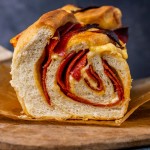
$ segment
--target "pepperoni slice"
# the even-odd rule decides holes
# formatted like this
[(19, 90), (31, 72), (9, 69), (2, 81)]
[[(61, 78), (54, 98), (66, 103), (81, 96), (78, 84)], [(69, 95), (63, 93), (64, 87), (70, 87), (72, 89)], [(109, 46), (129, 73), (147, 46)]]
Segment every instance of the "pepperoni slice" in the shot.
[[(107, 107), (114, 106), (119, 103), (124, 99), (124, 92), (121, 84), (119, 80), (116, 75), (106, 61), (107, 60), (102, 60), (104, 68), (105, 74), (109, 77), (112, 82), (114, 86), (115, 90), (118, 94), (119, 99), (116, 102), (108, 104), (101, 104), (92, 102), (89, 100), (79, 97), (74, 94), (70, 92), (70, 88), (69, 77), (70, 75), (78, 81), (81, 79), (81, 70), (87, 63), (87, 58), (86, 53), (87, 55), (88, 50), (82, 50), (77, 53), (75, 51), (70, 53), (66, 57), (66, 47), (68, 42), (71, 37), (78, 33), (83, 31), (81, 25), (77, 24), (68, 23), (64, 26), (59, 28), (56, 32), (54, 36), (59, 37), (56, 39), (51, 39), (50, 44), (46, 46), (46, 57), (42, 65), (42, 84), (44, 93), (48, 103), (50, 104), (50, 98), (47, 91), (46, 86), (46, 77), (47, 69), (51, 62), (51, 56), (54, 52), (60, 56), (65, 57), (58, 68), (56, 76), (57, 82), (61, 89), (64, 94), (76, 101), (94, 106), (101, 107)], [(102, 81), (91, 65), (90, 65), (88, 69), (86, 71), (88, 76), (92, 79), (97, 83), (97, 88), (92, 87), (87, 79), (84, 79), (87, 84), (91, 89), (99, 91), (103, 90), (103, 86)]]
[(67, 89), (65, 85), (65, 81), (66, 79), (65, 75), (66, 71), (66, 66), (68, 65), (72, 58), (75, 58), (73, 57), (77, 54), (74, 52), (72, 52), (63, 60), (58, 68), (56, 77), (57, 81), (57, 82), (61, 88), (62, 89), (66, 91), (67, 91)]
[(46, 55), (48, 55), (47, 61), (46, 62), (43, 66), (42, 71), (42, 84), (45, 96), (48, 103), (50, 104), (50, 98), (47, 91), (46, 86), (46, 77), (47, 69), (51, 62), (51, 54), (56, 45), (57, 45), (58, 41), (59, 40), (53, 40), (52, 38), (51, 43), (51, 44), (46, 47)]
[[(72, 93), (71, 93), (70, 89), (69, 80), (69, 75), (76, 74), (76, 76), (78, 77), (81, 75), (77, 75), (79, 73), (75, 72), (75, 65), (81, 66), (76, 70), (80, 71), (79, 70), (80, 67), (80, 70), (83, 66), (83, 64), (82, 58), (84, 58), (83, 60), (85, 60), (86, 53), (85, 49), (83, 52), (83, 50), (77, 53), (74, 51), (67, 55), (58, 68), (56, 78), (57, 82), (61, 89), (64, 94), (76, 101), (82, 103), (98, 107), (107, 107), (114, 106), (119, 103), (123, 100), (123, 89), (120, 83), (119, 78), (118, 80), (115, 74), (105, 60), (102, 60), (103, 62), (104, 69), (107, 76), (109, 77), (113, 84), (115, 89), (115, 91), (117, 91), (119, 97), (117, 101), (113, 103), (105, 104), (96, 103), (78, 96)], [(101, 80), (97, 74), (94, 71), (91, 65), (87, 70), (89, 77), (96, 81), (98, 86), (97, 87), (99, 91), (103, 89), (102, 81)], [(82, 63), (82, 65), (78, 65), (81, 63)], [(86, 64), (85, 62), (84, 65)], [(73, 71), (72, 69), (73, 67)]]
[[(61, 54), (61, 56), (65, 54), (65, 50), (67, 42), (73, 35), (77, 33), (78, 29), (82, 26), (79, 24), (67, 23), (66, 25), (61, 27), (55, 32), (54, 37), (58, 37), (58, 39), (52, 39), (50, 40), (50, 44), (46, 46), (45, 50), (46, 52), (46, 56), (49, 56), (47, 57), (46, 57), (42, 65), (42, 83), (44, 94), (48, 103), (50, 104), (50, 98), (47, 91), (46, 84), (46, 77), (47, 69), (51, 62), (51, 57), (52, 53), (56, 52), (57, 54), (58, 52), (60, 56)], [(71, 31), (71, 32), (68, 31), (72, 30)]]
[(113, 31), (117, 34), (117, 35), (120, 40), (124, 43), (127, 43), (128, 39), (128, 27), (123, 27), (119, 28)]
[(62, 35), (61, 39), (59, 43), (54, 50), (54, 53), (56, 53), (60, 55), (60, 56), (64, 56), (65, 54), (65, 49), (69, 40), (70, 40), (70, 38), (79, 32), (81, 31), (79, 30), (81, 27), (81, 25), (79, 24), (77, 24), (72, 27), (71, 31), (68, 31), (68, 33)]
[(108, 64), (106, 60), (102, 59), (102, 63), (104, 67), (104, 71), (107, 76), (109, 77), (113, 84), (115, 88), (115, 90), (118, 94), (119, 100), (123, 100), (124, 98), (124, 92), (121, 84), (115, 73), (112, 71), (112, 69)]
[(71, 71), (71, 74), (74, 79), (78, 81), (81, 79), (81, 70), (87, 63), (87, 57), (85, 53), (84, 56), (79, 59), (75, 64)]
[[(70, 62), (68, 69), (67, 67), (66, 73), (65, 84), (67, 89), (70, 89), (69, 80), (69, 78), (71, 70), (75, 64), (85, 53), (85, 51), (81, 51), (77, 54), (76, 58), (75, 56), (73, 60), (72, 58), (71, 64)], [(80, 71), (79, 72), (80, 74)]]
[(92, 78), (96, 83), (97, 81), (97, 89), (96, 89), (93, 87), (91, 85), (87, 79), (86, 78), (84, 79), (85, 81), (91, 89), (98, 91), (99, 91), (103, 90), (103, 86), (102, 81), (98, 75), (93, 69), (92, 65), (90, 65), (88, 69), (86, 71), (89, 77)]

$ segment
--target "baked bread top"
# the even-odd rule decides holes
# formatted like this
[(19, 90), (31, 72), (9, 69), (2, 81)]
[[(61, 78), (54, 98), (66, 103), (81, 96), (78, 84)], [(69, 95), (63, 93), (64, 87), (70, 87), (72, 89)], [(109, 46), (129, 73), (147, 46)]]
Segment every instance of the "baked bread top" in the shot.
[(70, 4), (63, 7), (62, 8), (62, 9), (67, 11), (68, 12), (73, 13), (78, 21), (83, 24), (91, 24), (95, 23), (100, 25), (101, 28), (108, 29), (116, 29), (122, 26), (121, 17), (122, 19), (122, 15), (121, 10), (113, 6), (103, 6), (96, 8), (92, 7), (88, 9), (89, 8), (82, 9), (73, 5), (70, 5)]
[[(64, 25), (68, 22), (73, 22), (73, 23), (77, 22), (77, 21), (73, 14), (69, 13), (64, 10), (60, 9), (56, 9), (58, 10), (51, 11), (44, 14), (35, 22), (25, 30), (14, 37), (10, 40), (10, 42), (14, 47), (18, 44), (19, 45), (23, 45), (29, 41), (30, 41), (30, 40), (37, 32), (40, 28), (47, 28), (51, 30), (49, 31), (54, 33), (53, 34), (55, 33), (56, 29)], [(30, 32), (30, 36), (29, 34)]]

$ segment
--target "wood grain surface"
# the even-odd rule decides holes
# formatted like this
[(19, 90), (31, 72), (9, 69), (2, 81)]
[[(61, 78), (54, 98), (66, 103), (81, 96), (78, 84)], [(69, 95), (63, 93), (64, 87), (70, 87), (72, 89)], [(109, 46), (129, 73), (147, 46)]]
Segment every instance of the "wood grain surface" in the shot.
[[(128, 148), (146, 146), (150, 146), (150, 101), (142, 106), (137, 110), (119, 127), (95, 126), (97, 125), (80, 125), (60, 123), (53, 122), (49, 122), (43, 121), (45, 122), (36, 121), (38, 122), (24, 121), (18, 121), (5, 118), (1, 116), (0, 119), (0, 149), (3, 150), (46, 150), (50, 149), (59, 150), (85, 150), (83, 149), (89, 150), (112, 149)], [(148, 81), (141, 80), (139, 84), (144, 85), (143, 83)], [(138, 90), (137, 91), (139, 94)]]
[(107, 127), (88, 125), (72, 125), (56, 123), (42, 122), (18, 121), (8, 119), (1, 117), (0, 122), (0, 148), (3, 149), (20, 150), (18, 149), (33, 150), (45, 150), (49, 149), (66, 150), (75, 150), (91, 149), (89, 150), (109, 149), (128, 148), (142, 146), (150, 146), (150, 107), (150, 103), (148, 102), (139, 109), (132, 115), (130, 117), (121, 127)]

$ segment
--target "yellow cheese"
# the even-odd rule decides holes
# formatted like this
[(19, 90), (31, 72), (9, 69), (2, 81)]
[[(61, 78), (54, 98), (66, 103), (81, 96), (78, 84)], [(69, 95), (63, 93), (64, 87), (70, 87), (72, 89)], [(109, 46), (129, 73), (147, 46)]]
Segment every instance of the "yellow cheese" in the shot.
[(84, 45), (85, 48), (88, 48), (92, 53), (90, 54), (101, 54), (105, 52), (109, 52), (113, 54), (117, 55), (124, 58), (125, 59), (129, 58), (128, 57), (126, 47), (124, 44), (125, 49), (120, 49), (120, 48), (115, 46), (111, 40), (107, 35), (100, 33), (98, 33), (87, 31), (84, 32), (82, 32), (75, 35), (70, 39), (67, 45), (67, 49), (73, 49), (77, 51), (82, 50), (79, 48), (84, 47), (80, 44)]

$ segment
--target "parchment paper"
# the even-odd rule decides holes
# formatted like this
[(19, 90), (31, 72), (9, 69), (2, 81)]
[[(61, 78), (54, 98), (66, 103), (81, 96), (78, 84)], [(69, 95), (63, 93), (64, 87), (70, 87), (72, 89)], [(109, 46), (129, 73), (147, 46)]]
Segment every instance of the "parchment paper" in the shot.
[[(5, 117), (17, 120), (21, 120), (40, 121), (44, 121), (55, 122), (52, 120), (37, 119), (31, 118), (23, 114), (22, 113), (22, 109), (17, 99), (15, 92), (11, 86), (9, 82), (11, 78), (10, 73), (10, 68), (7, 66), (1, 64), (0, 67), (0, 115), (1, 117)], [(131, 91), (131, 101), (130, 101), (128, 110), (125, 116), (122, 118), (118, 120), (112, 121), (96, 121), (90, 120), (86, 121), (78, 120), (69, 120), (65, 121), (65, 123), (78, 124), (90, 124), (101, 125), (116, 126), (120, 126), (132, 113), (142, 105), (147, 102), (150, 101), (150, 78), (149, 78), (141, 80), (133, 81), (133, 87)], [(148, 110), (149, 108), (150, 110), (150, 105), (146, 105), (149, 106)]]

